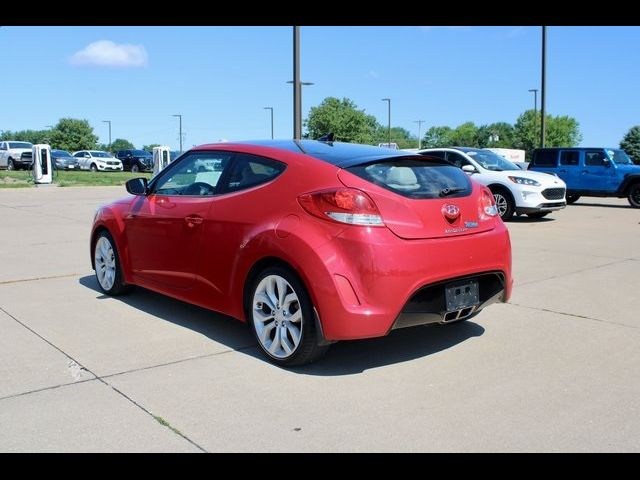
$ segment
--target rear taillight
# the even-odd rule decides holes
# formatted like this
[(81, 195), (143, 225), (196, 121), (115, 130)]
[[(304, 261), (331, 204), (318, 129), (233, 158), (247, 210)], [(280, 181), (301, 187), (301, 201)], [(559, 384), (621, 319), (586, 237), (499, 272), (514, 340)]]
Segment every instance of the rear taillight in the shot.
[(480, 218), (484, 220), (494, 217), (498, 215), (498, 210), (496, 205), (495, 200), (491, 192), (487, 189), (483, 189), (481, 193), (480, 204)]
[(357, 189), (345, 188), (333, 189), (305, 194), (298, 197), (299, 204), (309, 213), (321, 219), (354, 225), (371, 226), (384, 226), (381, 215), (377, 207), (371, 198), (365, 193)]

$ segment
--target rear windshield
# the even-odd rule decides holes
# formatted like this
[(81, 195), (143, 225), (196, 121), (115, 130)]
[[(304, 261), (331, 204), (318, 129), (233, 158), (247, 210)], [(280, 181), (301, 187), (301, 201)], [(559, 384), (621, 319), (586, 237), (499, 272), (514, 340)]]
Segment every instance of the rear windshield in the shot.
[(467, 196), (471, 193), (472, 186), (467, 174), (457, 167), (447, 163), (424, 159), (400, 158), (396, 157), (377, 161), (372, 163), (350, 167), (348, 171), (377, 185), (406, 197), (417, 199), (451, 198)]

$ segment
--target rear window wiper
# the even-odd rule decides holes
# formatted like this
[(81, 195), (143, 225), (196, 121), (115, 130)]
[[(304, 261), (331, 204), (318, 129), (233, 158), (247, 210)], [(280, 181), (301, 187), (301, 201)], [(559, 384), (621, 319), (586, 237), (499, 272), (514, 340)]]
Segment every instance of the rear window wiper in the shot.
[(444, 197), (463, 191), (467, 190), (467, 188), (465, 187), (460, 187), (448, 188), (449, 187), (442, 189), (439, 194), (440, 197)]

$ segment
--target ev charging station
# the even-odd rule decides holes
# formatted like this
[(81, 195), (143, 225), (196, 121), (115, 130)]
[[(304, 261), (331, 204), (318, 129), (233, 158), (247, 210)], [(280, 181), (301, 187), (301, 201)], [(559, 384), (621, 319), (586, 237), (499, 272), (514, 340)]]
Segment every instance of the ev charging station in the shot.
[(51, 184), (53, 178), (51, 154), (51, 149), (49, 144), (37, 144), (32, 146), (32, 157), (33, 161), (32, 166), (33, 179), (35, 184)]
[(170, 147), (166, 146), (153, 147), (153, 174), (156, 174), (167, 166), (171, 162), (170, 153)]

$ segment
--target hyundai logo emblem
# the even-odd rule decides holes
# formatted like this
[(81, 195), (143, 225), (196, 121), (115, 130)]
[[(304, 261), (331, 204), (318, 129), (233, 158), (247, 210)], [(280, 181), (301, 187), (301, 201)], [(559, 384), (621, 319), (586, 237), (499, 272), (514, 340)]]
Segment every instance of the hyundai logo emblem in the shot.
[(454, 222), (460, 216), (460, 212), (459, 208), (455, 205), (451, 204), (445, 204), (442, 208), (442, 213), (445, 218), (450, 222)]

